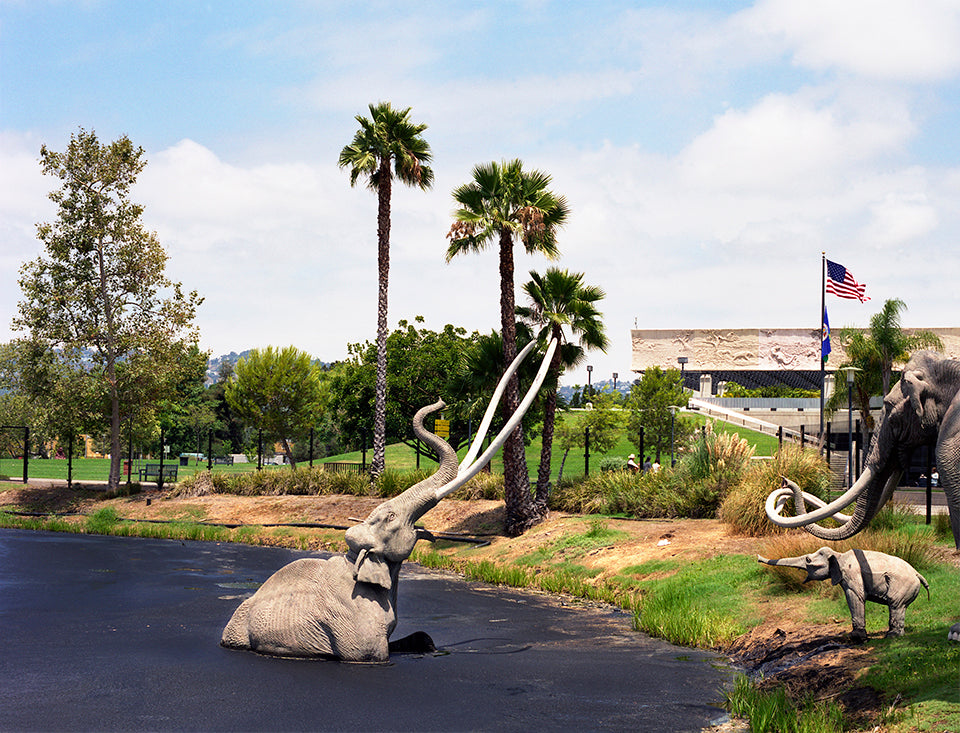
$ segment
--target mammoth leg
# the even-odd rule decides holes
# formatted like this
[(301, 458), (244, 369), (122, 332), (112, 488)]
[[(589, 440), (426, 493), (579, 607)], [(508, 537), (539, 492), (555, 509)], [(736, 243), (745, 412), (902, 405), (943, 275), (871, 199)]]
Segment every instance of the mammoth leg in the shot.
[(905, 628), (905, 620), (906, 606), (901, 604), (891, 604), (889, 607), (889, 626), (886, 637), (897, 637), (903, 635)]
[(861, 597), (852, 589), (844, 584), (843, 588), (852, 620), (852, 626), (851, 639), (855, 641), (861, 641), (866, 640), (867, 636), (865, 625), (865, 600)]
[(939, 432), (936, 448), (936, 461), (943, 490), (947, 499), (951, 526), (956, 548), (960, 551), (960, 393), (945, 413)]

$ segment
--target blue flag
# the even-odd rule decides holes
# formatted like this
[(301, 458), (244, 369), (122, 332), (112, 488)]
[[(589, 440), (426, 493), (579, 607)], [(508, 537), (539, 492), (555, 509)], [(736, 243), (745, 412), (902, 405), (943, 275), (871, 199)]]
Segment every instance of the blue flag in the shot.
[(830, 330), (826, 308), (824, 308), (823, 317), (821, 336), (821, 357), (823, 362), (828, 361), (828, 356), (831, 351), (830, 334)]

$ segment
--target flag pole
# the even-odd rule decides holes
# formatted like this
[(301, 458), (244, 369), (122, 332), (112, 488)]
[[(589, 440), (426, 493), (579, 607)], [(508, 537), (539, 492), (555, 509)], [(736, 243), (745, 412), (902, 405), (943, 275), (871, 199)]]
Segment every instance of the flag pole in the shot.
[(825, 273), (826, 269), (825, 260), (825, 251), (822, 251), (821, 268), (821, 295), (820, 318), (820, 348), (821, 352), (820, 365), (820, 418), (819, 449), (821, 452), (824, 444), (824, 393), (825, 371), (825, 361), (823, 353), (823, 335), (825, 315)]

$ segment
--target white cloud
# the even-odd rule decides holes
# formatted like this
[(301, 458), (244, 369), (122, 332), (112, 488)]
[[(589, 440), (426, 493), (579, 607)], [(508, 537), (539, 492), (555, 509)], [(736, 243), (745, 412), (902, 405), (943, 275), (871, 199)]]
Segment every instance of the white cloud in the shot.
[(783, 42), (797, 65), (820, 71), (834, 69), (870, 78), (895, 81), (928, 82), (954, 77), (960, 70), (960, 6), (952, 0), (835, 0), (761, 0), (754, 7), (741, 12), (738, 19), (747, 28), (763, 36), (771, 36)]

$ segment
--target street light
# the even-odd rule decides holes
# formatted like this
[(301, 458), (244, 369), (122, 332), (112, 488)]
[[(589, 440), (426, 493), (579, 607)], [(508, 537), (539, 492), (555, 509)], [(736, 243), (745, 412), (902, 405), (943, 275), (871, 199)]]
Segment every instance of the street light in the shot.
[(617, 372), (613, 372), (614, 392), (618, 391), (617, 390), (617, 386), (618, 374)]
[(683, 389), (685, 389), (685, 366), (689, 361), (688, 357), (684, 356), (680, 356), (677, 360), (680, 365), (681, 373), (681, 384)]
[(853, 450), (852, 427), (852, 391), (856, 376), (856, 372), (861, 370), (854, 367), (848, 367), (842, 370), (846, 372), (846, 379), (848, 387), (848, 484), (848, 488), (853, 486)]
[(593, 367), (592, 365), (587, 365), (586, 369), (588, 374), (588, 394), (592, 400), (592, 389), (591, 382)]

